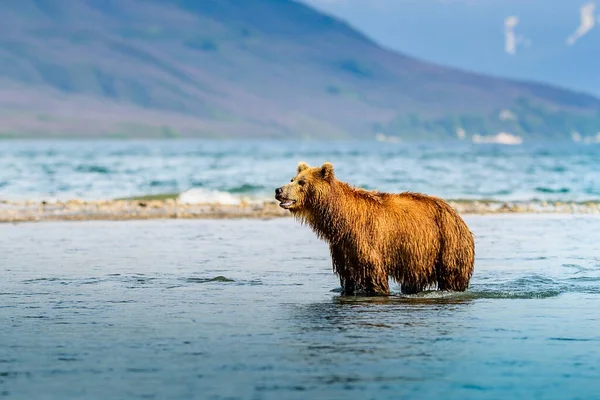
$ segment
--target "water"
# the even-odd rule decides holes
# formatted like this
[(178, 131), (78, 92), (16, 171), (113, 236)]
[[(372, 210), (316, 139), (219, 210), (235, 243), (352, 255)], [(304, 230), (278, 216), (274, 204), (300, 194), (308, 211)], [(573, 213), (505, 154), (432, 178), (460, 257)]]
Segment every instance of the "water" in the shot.
[(586, 145), (569, 142), (549, 144), (525, 144), (517, 146), (452, 143), (417, 144), (367, 142), (227, 142), (199, 141), (0, 141), (0, 199), (65, 199), (76, 198), (99, 199), (162, 193), (178, 193), (194, 188), (199, 190), (192, 193), (191, 201), (218, 201), (233, 204), (241, 198), (254, 199), (272, 198), (273, 189), (287, 182), (294, 174), (298, 160), (315, 165), (330, 161), (335, 165), (338, 178), (359, 186), (387, 191), (418, 191), (453, 199), (492, 199), (504, 201), (520, 200), (587, 201), (600, 199), (600, 145)]
[(392, 399), (416, 397), (454, 399), (481, 398), (593, 399), (600, 394), (600, 256), (598, 252), (598, 215), (501, 215), (464, 217), (477, 237), (476, 269), (468, 292), (442, 295), (431, 292), (410, 297), (368, 298), (343, 297), (334, 291), (340, 285), (332, 273), (326, 245), (316, 239), (310, 230), (289, 219), (208, 221), (67, 222), (2, 226), (0, 237), (1, 268), (0, 295), (0, 396), (10, 399), (142, 399)]

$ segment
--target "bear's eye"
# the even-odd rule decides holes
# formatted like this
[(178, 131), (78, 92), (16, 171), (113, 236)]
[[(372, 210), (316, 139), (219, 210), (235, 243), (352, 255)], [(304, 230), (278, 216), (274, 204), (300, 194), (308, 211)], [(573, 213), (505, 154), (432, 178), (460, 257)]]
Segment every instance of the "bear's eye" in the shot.
[(291, 182), (293, 182), (294, 181), (293, 177), (290, 181)]
[(301, 180), (297, 183), (301, 186), (305, 185), (305, 181), (303, 180)]

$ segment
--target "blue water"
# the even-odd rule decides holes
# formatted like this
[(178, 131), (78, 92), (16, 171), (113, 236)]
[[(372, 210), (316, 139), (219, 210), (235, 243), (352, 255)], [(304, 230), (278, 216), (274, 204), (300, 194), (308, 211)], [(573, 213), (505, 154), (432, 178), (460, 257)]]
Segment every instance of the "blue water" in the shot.
[(334, 290), (340, 286), (331, 269), (327, 246), (316, 239), (310, 230), (290, 219), (209, 221), (72, 222), (5, 225), (0, 232), (1, 275), (0, 286), (0, 396), (9, 399), (325, 399), (401, 399), (405, 398), (480, 399), (596, 399), (600, 394), (600, 261), (598, 250), (598, 215), (498, 215), (465, 217), (477, 239), (476, 269), (469, 291), (456, 294), (427, 293), (409, 297), (369, 298), (342, 297)]
[[(476, 236), (476, 267), (468, 292), (368, 299), (340, 296), (326, 245), (316, 239), (311, 230), (291, 220), (72, 222), (0, 225), (0, 397), (11, 399), (392, 399), (416, 397), (453, 399), (480, 398), (599, 399), (600, 393), (600, 292), (599, 217), (595, 215), (470, 215), (464, 217)], [(462, 144), (415, 144), (364, 142), (313, 143), (309, 142), (111, 141), (0, 141), (0, 199), (103, 198), (185, 191), (192, 188), (241, 197), (272, 198), (273, 188), (289, 181), (299, 160), (315, 164), (332, 161), (339, 178), (360, 186), (389, 191), (418, 191), (455, 199), (600, 201), (600, 146), (566, 143), (511, 146)]]
[(584, 201), (600, 199), (600, 145), (587, 145), (565, 142), (550, 144), (525, 144), (516, 146), (455, 143), (414, 144), (369, 142), (223, 142), (199, 141), (0, 141), (0, 199), (66, 199), (71, 198), (104, 199), (144, 194), (175, 193), (197, 188), (254, 199), (271, 198), (274, 187), (289, 181), (299, 160), (318, 165), (328, 160), (334, 164), (338, 178), (363, 187), (388, 191), (418, 191), (453, 199), (466, 199)]

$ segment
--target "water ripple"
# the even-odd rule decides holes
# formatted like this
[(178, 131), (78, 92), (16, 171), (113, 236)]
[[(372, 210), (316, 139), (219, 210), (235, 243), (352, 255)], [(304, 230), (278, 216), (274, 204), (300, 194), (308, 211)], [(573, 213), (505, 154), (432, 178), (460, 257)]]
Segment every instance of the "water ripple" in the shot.
[(296, 163), (302, 159), (316, 166), (325, 161), (333, 162), (340, 178), (356, 185), (386, 191), (417, 191), (454, 199), (491, 199), (501, 201), (584, 201), (596, 199), (600, 186), (600, 165), (596, 162), (600, 157), (600, 146), (582, 146), (571, 143), (527, 144), (520, 146), (485, 146), (440, 143), (391, 145), (372, 141), (342, 142), (322, 142), (318, 147), (305, 142), (274, 142), (270, 141), (230, 142), (183, 140), (170, 142), (148, 141), (131, 142), (107, 141), (101, 146), (85, 141), (73, 141), (56, 143), (37, 141), (12, 141), (3, 143), (0, 159), (0, 170), (3, 174), (0, 184), (0, 196), (6, 198), (43, 200), (57, 197), (63, 199), (81, 197), (93, 199), (116, 198), (136, 195), (155, 194), (169, 190), (183, 191), (195, 187), (238, 195), (271, 198), (273, 189), (289, 180), (294, 173)]

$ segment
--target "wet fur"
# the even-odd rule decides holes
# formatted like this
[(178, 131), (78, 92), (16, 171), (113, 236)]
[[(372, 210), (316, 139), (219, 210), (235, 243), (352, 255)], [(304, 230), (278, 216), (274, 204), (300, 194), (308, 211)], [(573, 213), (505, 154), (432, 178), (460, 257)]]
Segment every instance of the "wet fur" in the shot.
[(401, 284), (402, 293), (410, 294), (436, 287), (441, 290), (463, 291), (467, 289), (474, 267), (474, 240), (472, 234), (460, 216), (442, 199), (421, 194), (407, 192), (395, 194), (358, 189), (336, 179), (331, 164), (327, 163), (321, 167), (311, 168), (301, 162), (298, 168), (298, 175), (293, 179), (306, 181), (302, 188), (293, 182), (283, 187), (286, 196), (295, 196), (298, 200), (296, 206), (290, 210), (293, 216), (310, 226), (319, 237), (329, 243), (334, 272), (339, 275), (344, 294), (389, 295), (388, 276)]

